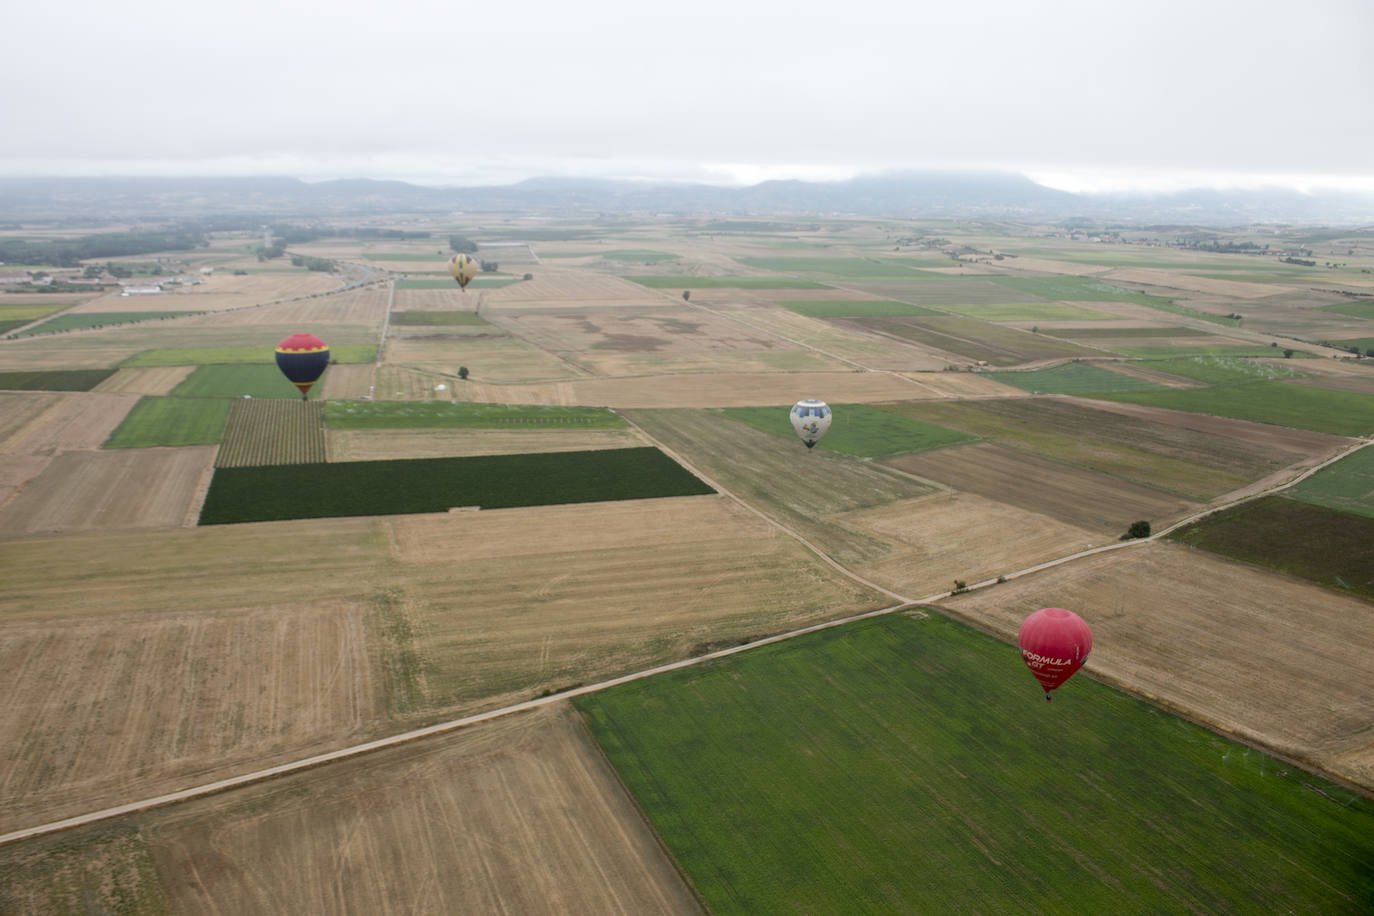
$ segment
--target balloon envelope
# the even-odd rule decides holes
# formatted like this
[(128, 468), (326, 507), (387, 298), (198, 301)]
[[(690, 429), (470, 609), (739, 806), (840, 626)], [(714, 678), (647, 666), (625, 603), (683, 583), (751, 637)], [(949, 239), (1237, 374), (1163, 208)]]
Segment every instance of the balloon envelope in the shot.
[(466, 253), (457, 253), (448, 263), (448, 271), (457, 282), (464, 291), (466, 286), (476, 275), (479, 268), (478, 262)]
[(1092, 647), (1091, 631), (1085, 621), (1075, 613), (1061, 608), (1043, 608), (1029, 615), (1020, 626), (1018, 633), (1018, 644), (1024, 662), (1041, 685), (1048, 700), (1050, 692), (1060, 686), (1082, 667)]
[(280, 341), (275, 351), (277, 365), (286, 377), (307, 397), (309, 389), (320, 377), (329, 363), (329, 348), (323, 341), (313, 335), (305, 333), (295, 333)]
[(797, 402), (791, 409), (789, 419), (795, 431), (810, 450), (830, 427), (832, 416), (831, 410), (822, 400), (808, 399)]

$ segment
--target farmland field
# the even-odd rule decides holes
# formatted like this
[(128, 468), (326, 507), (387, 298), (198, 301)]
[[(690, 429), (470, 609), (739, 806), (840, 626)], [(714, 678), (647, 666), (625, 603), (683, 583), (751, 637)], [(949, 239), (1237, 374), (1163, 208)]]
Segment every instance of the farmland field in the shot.
[(1102, 367), (1074, 362), (1048, 368), (1022, 372), (991, 372), (987, 376), (1005, 384), (1037, 393), (1054, 394), (1086, 394), (1110, 391), (1156, 390), (1162, 386), (1142, 378), (1131, 376)]
[[(162, 348), (143, 351), (123, 362), (121, 367), (142, 367), (262, 364), (272, 364), (275, 341), (269, 341), (260, 346), (240, 346), (173, 348)], [(368, 363), (376, 360), (376, 347), (369, 345), (330, 345), (330, 361), (341, 363)]]
[(216, 456), (215, 467), (241, 467), (286, 464), (306, 464), (324, 462), (327, 454), (323, 403), (297, 400), (239, 399), (233, 401), (223, 433), (222, 441)]
[(300, 398), (300, 392), (274, 364), (247, 364), (243, 365), (204, 365), (197, 368), (172, 390), (171, 396), (175, 398), (201, 399), (210, 398)]
[(684, 290), (703, 289), (826, 289), (826, 285), (813, 281), (779, 277), (745, 276), (630, 276), (623, 279), (654, 289), (679, 289)]
[(973, 360), (984, 360), (994, 365), (1005, 366), (1041, 359), (1102, 356), (1102, 352), (1055, 338), (957, 316), (937, 316), (909, 318), (863, 318), (849, 319), (862, 327), (937, 348)]
[(1294, 576), (1369, 599), (1374, 599), (1374, 511), (1363, 515), (1273, 495), (1216, 513), (1171, 533), (1168, 538), (1225, 556)]
[[(832, 404), (832, 425), (817, 447), (861, 458), (880, 458), (910, 452), (924, 451), (970, 441), (976, 438), (963, 432), (926, 423), (879, 408), (856, 404)], [(791, 425), (789, 408), (726, 408), (722, 411), (725, 416), (778, 436), (789, 442), (797, 436)]]
[(900, 906), (915, 911), (1014, 911), (1033, 899), (1039, 908), (1074, 910), (1170, 910), (1289, 907), (1350, 908), (1374, 894), (1374, 876), (1365, 866), (1374, 849), (1374, 808), (1370, 802), (1080, 676), (1051, 707), (1039, 701), (1040, 691), (1008, 646), (939, 617), (891, 616), (805, 637), (705, 666), (616, 687), (574, 701), (627, 785), (713, 912), (874, 911)]
[(1008, 304), (985, 303), (981, 304), (949, 304), (939, 306), (942, 310), (981, 320), (995, 322), (1061, 321), (1101, 321), (1114, 319), (1113, 315), (1087, 308), (1059, 303), (1012, 303)]
[[(19, 336), (30, 336), (72, 330), (94, 328), (135, 322), (159, 320), (180, 317), (196, 313), (178, 312), (144, 311), (142, 312), (72, 312), (53, 317), (20, 333)], [(0, 318), (5, 314), (0, 311)]]
[(1363, 448), (1286, 491), (1287, 495), (1305, 502), (1366, 516), (1374, 517), (1374, 449)]
[(220, 441), (232, 401), (225, 398), (180, 398), (148, 396), (140, 399), (103, 445), (108, 449), (133, 449), (164, 446), (212, 445)]
[(171, 366), (167, 367), (133, 368), (122, 368), (91, 390), (102, 392), (161, 396), (166, 395), (179, 384), (194, 370), (195, 366)]
[(331, 429), (328, 433), (328, 454), (333, 462), (377, 461), (401, 458), (436, 458), (629, 448), (651, 444), (632, 429), (565, 426), (544, 427), (515, 425), (505, 428), (488, 428), (465, 426), (446, 428)]
[(413, 326), (463, 326), (490, 327), (490, 323), (474, 313), (465, 311), (408, 310), (393, 312), (391, 319), (392, 325)]
[[(394, 281), (397, 291), (432, 290), (439, 289), (463, 292), (452, 278), (447, 276), (407, 276)], [(519, 278), (509, 277), (476, 277), (466, 287), (471, 290), (498, 289), (519, 282)]]
[(1278, 382), (1257, 382), (1232, 386), (1141, 392), (1103, 393), (1102, 398), (1132, 403), (1242, 419), (1346, 436), (1365, 436), (1374, 433), (1374, 395), (1295, 385)]
[(114, 370), (100, 369), (74, 369), (70, 370), (25, 371), (17, 372), (0, 372), (0, 390), (86, 391), (90, 390), (113, 374)]
[(935, 315), (940, 313), (923, 307), (895, 301), (874, 300), (809, 301), (781, 301), (776, 304), (801, 315), (818, 318), (839, 317), (874, 316)]
[(1154, 307), (1169, 300), (1162, 297), (1146, 295), (1092, 278), (1078, 277), (1023, 278), (1009, 277), (998, 277), (992, 282), (1047, 300), (1064, 302), (1087, 301), (1122, 301)]
[(614, 413), (602, 408), (553, 407), (512, 404), (480, 404), (460, 402), (375, 402), (337, 402), (326, 405), (325, 416), (331, 430), (362, 429), (446, 428), (524, 428), (567, 427), (579, 429), (598, 428), (624, 429), (626, 422)]
[(441, 512), (457, 507), (481, 506), (486, 509), (702, 494), (714, 491), (653, 447), (628, 449), (443, 459), (412, 459), (324, 464), (223, 468), (216, 471), (199, 520), (202, 525), (311, 518)]
[(745, 257), (736, 259), (746, 266), (783, 273), (817, 273), (844, 279), (880, 277), (910, 277), (917, 268), (932, 266), (946, 266), (950, 263), (948, 258), (947, 257), (903, 258), (896, 257), (878, 258), (804, 257)]

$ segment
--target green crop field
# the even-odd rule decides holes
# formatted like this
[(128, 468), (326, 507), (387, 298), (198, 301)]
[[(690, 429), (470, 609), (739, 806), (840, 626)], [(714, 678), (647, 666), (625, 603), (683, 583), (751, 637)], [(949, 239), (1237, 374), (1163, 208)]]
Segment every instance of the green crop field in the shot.
[(275, 364), (267, 365), (217, 365), (199, 366), (170, 392), (171, 396), (178, 398), (234, 398), (248, 396), (256, 398), (300, 398), (300, 392), (281, 372)]
[[(275, 366), (274, 352), (276, 344), (275, 340), (260, 346), (238, 346), (152, 349), (143, 351), (123, 361), (121, 367), (136, 368), (141, 367), (270, 364)], [(370, 363), (376, 360), (376, 345), (343, 344), (330, 347), (330, 361), (342, 364)]]
[(947, 266), (952, 262), (946, 257), (918, 259), (892, 258), (851, 258), (819, 257), (746, 257), (736, 259), (741, 263), (754, 268), (776, 271), (780, 273), (820, 273), (837, 278), (848, 279), (884, 277), (908, 278), (922, 266)]
[(84, 391), (89, 391), (117, 370), (111, 369), (76, 369), (72, 370), (22, 371), (0, 372), (0, 390)]
[(1242, 419), (1345, 436), (1365, 436), (1374, 433), (1374, 395), (1287, 384), (1280, 382), (1255, 382), (1228, 386), (1187, 389), (1171, 389), (1149, 392), (1113, 392), (1100, 395), (1105, 399)]
[(142, 397), (102, 446), (108, 449), (186, 446), (215, 444), (220, 441), (232, 403), (231, 399), (215, 398)]
[(1148, 368), (1212, 385), (1219, 385), (1301, 377), (1306, 375), (1295, 366), (1277, 365), (1259, 362), (1255, 359), (1222, 355), (1186, 357), (1148, 362)]
[(1241, 319), (1234, 319), (1177, 305), (1170, 300), (1157, 297), (1146, 297), (1153, 301), (1142, 303), (1154, 309), (1229, 327), (1235, 327), (1241, 323)]
[(1368, 301), (1354, 301), (1341, 303), (1324, 307), (1323, 310), (1337, 313), (1349, 316), (1374, 320), (1374, 302)]
[(1029, 278), (1007, 277), (990, 278), (1000, 285), (1052, 301), (1119, 301), (1151, 306), (1170, 302), (1166, 298), (1144, 294), (1123, 288), (1098, 280), (1088, 278), (1059, 276)]
[(29, 336), (62, 331), (95, 328), (137, 322), (183, 317), (203, 313), (182, 311), (148, 311), (146, 312), (133, 312), (71, 313), (58, 315), (21, 333), (19, 336)]
[(1288, 490), (1286, 494), (1301, 501), (1374, 518), (1374, 448), (1366, 447), (1325, 468)]
[[(450, 289), (457, 293), (461, 291), (457, 283), (449, 276), (412, 276), (394, 280), (394, 289), (402, 290)], [(498, 288), (522, 281), (514, 277), (477, 277), (468, 283), (467, 289), (485, 289)]]
[(1336, 345), (1348, 349), (1353, 348), (1357, 348), (1362, 355), (1374, 349), (1374, 337), (1364, 337), (1362, 338), (1355, 338), (1335, 340), (1330, 342)]
[(801, 315), (820, 318), (839, 317), (937, 315), (942, 313), (920, 306), (888, 300), (838, 300), (801, 302), (797, 301), (778, 301), (778, 305)]
[(408, 310), (392, 312), (391, 319), (392, 324), (408, 326), (490, 326), (490, 323), (473, 312), (457, 311)]
[(812, 281), (781, 277), (775, 278), (753, 276), (749, 277), (727, 277), (723, 276), (707, 277), (685, 276), (629, 276), (622, 278), (646, 287), (658, 289), (728, 289), (732, 288), (745, 289), (829, 289), (826, 285)]
[(605, 408), (577, 407), (556, 407), (435, 401), (417, 402), (387, 402), (331, 401), (326, 404), (325, 417), (328, 429), (456, 428), (503, 428), (569, 426), (580, 428), (623, 428), (628, 425), (619, 415)]
[(0, 322), (19, 321), (26, 323), (74, 306), (75, 302), (66, 302), (47, 304), (33, 304), (11, 305), (0, 302)]
[[(922, 451), (975, 440), (977, 437), (867, 405), (851, 404), (832, 405), (832, 425), (815, 448), (826, 449), (859, 458), (882, 458), (905, 453)], [(787, 407), (722, 408), (725, 416), (789, 440), (796, 439)]]
[(1145, 379), (1129, 376), (1100, 367), (1074, 362), (1043, 369), (1023, 372), (995, 372), (985, 373), (988, 377), (1020, 389), (1039, 393), (1085, 395), (1099, 392), (1156, 390), (1164, 387)]
[[(1171, 533), (1168, 537), (1234, 559), (1274, 570), (1374, 600), (1374, 511), (1357, 514), (1309, 501), (1272, 495), (1220, 512)], [(1318, 492), (1326, 485), (1318, 484)]]
[(955, 315), (934, 316), (857, 318), (856, 323), (883, 333), (908, 339), (974, 360), (982, 360), (996, 366), (1007, 366), (1042, 359), (1065, 357), (1094, 357), (1102, 355), (1102, 351), (1088, 348), (1057, 338)]
[(1213, 356), (1235, 358), (1272, 358), (1281, 354), (1273, 348), (1256, 345), (1229, 344), (1192, 345), (1182, 343), (1172, 346), (1113, 346), (1114, 352), (1144, 360), (1158, 360), (1178, 358)]
[(1079, 675), (1048, 705), (1014, 648), (940, 617), (890, 615), (763, 647), (735, 657), (615, 687), (573, 700), (615, 768), (713, 913), (1358, 912), (1374, 897), (1374, 803)]
[(936, 308), (973, 318), (988, 321), (1041, 321), (1064, 320), (1110, 320), (1117, 317), (1103, 312), (1060, 303), (1049, 302), (1045, 303), (981, 303), (938, 304)]
[(486, 509), (706, 494), (716, 492), (654, 447), (592, 451), (520, 454), (458, 458), (416, 459), (216, 469), (199, 520), (202, 525), (275, 520), (440, 512), (459, 506), (479, 506)]

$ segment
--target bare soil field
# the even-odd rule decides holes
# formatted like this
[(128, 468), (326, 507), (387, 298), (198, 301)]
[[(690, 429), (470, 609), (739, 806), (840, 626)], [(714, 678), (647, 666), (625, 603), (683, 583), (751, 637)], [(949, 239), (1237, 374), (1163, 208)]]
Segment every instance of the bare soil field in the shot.
[(566, 431), (474, 429), (455, 429), (339, 430), (328, 433), (330, 461), (362, 461), (410, 458), (462, 457), (482, 455), (533, 453), (638, 447), (649, 444), (633, 430), (572, 430)]
[(187, 323), (196, 326), (220, 326), (227, 327), (261, 325), (296, 325), (307, 328), (324, 323), (337, 324), (356, 324), (379, 329), (386, 314), (389, 297), (388, 289), (383, 286), (371, 286), (331, 295), (325, 295), (293, 302), (284, 302), (199, 316), (187, 319)]
[(509, 337), (485, 338), (437, 333), (431, 336), (389, 337), (386, 344), (384, 362), (391, 366), (401, 366), (456, 375), (459, 366), (467, 366), (474, 377), (488, 382), (507, 383), (561, 379), (577, 376), (580, 372), (556, 356)]
[(208, 472), (216, 450), (213, 446), (187, 448), (65, 452), (56, 456), (37, 478), (28, 483), (0, 512), (0, 537), (14, 537), (103, 529), (175, 527), (183, 524)]
[(903, 471), (1032, 512), (1041, 513), (1059, 521), (1097, 533), (1099, 537), (1114, 538), (1124, 533), (1133, 521), (1144, 519), (1159, 527), (1198, 508), (1198, 504), (1175, 496), (1094, 472), (1039, 458), (1024, 450), (1007, 448), (989, 443), (978, 443), (901, 456), (886, 462)]
[(1254, 740), (1374, 789), (1374, 686), (1374, 633), (1371, 604), (1179, 545), (1152, 543), (1128, 549), (1100, 554), (987, 589), (946, 599), (941, 604), (1012, 639), (1024, 615), (1042, 606), (1063, 606), (1082, 614), (1094, 630), (1094, 649), (1086, 669), (1245, 739)]
[(161, 396), (166, 395), (186, 378), (197, 367), (191, 366), (173, 366), (171, 367), (121, 368), (94, 388), (92, 392), (131, 394), (153, 396)]
[(1258, 299), (1278, 295), (1290, 295), (1296, 292), (1295, 288), (1273, 284), (1199, 277), (1179, 271), (1133, 267), (1113, 269), (1101, 275), (1107, 279), (1148, 285), (1168, 289), (1180, 289), (1233, 299)]
[(535, 278), (486, 291), (487, 302), (493, 309), (502, 310), (521, 308), (572, 309), (595, 309), (623, 305), (662, 305), (666, 297), (659, 292), (620, 278), (582, 269), (541, 264), (531, 270)]
[(132, 791), (143, 797), (191, 783), (200, 776), (258, 764), (289, 744), (297, 753), (347, 744), (377, 717), (379, 693), (373, 680), (363, 608), (357, 603), (322, 602), (266, 605), (232, 612), (204, 613), (190, 605), (181, 611), (74, 616), (61, 620), (0, 621), (0, 687), (11, 700), (0, 708), (0, 832), (76, 812)]
[(641, 353), (697, 353), (709, 351), (750, 351), (783, 349), (790, 346), (774, 335), (753, 331), (744, 325), (702, 310), (663, 308), (613, 312), (586, 311), (575, 314), (520, 313), (500, 316), (496, 321), (510, 332), (539, 348), (554, 351), (631, 351)]
[(365, 912), (378, 914), (441, 913), (691, 914), (703, 912), (607, 762), (569, 708), (561, 706), (477, 726), (453, 735), (143, 818), (141, 827), (174, 911), (212, 914)]
[(904, 595), (918, 597), (950, 590), (956, 578), (971, 584), (1024, 568), (1104, 542), (1101, 533), (1057, 521), (1047, 516), (967, 493), (938, 493), (929, 496), (831, 516), (832, 521), (861, 530), (894, 544), (893, 553), (855, 568), (860, 575)]
[(723, 373), (614, 379), (581, 379), (546, 385), (495, 385), (469, 384), (458, 389), (458, 399), (482, 402), (602, 406), (618, 408), (660, 408), (788, 405), (804, 397), (819, 397), (833, 403), (867, 403), (923, 397), (923, 389), (897, 375), (887, 373), (817, 372)]

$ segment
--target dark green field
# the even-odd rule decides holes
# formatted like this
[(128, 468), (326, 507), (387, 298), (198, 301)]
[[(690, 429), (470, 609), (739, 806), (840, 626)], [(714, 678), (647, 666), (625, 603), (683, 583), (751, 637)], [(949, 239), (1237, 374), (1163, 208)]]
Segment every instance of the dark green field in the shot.
[(216, 469), (199, 521), (202, 525), (294, 519), (442, 512), (454, 507), (480, 506), (486, 509), (706, 494), (714, 491), (654, 447), (592, 451), (236, 468)]
[(1120, 392), (1102, 394), (1105, 399), (1242, 419), (1345, 436), (1364, 436), (1374, 432), (1374, 396), (1364, 394), (1273, 382), (1254, 382), (1220, 387), (1163, 390), (1150, 392)]
[(728, 289), (732, 288), (747, 289), (826, 289), (831, 287), (812, 281), (780, 277), (776, 278), (752, 276), (748, 277), (739, 276), (733, 277), (722, 276), (708, 277), (686, 276), (631, 276), (622, 278), (650, 288), (661, 289)]
[(1094, 366), (1074, 362), (1048, 368), (1024, 372), (996, 372), (986, 373), (988, 377), (1020, 389), (1039, 393), (1085, 395), (1099, 392), (1155, 390), (1163, 387), (1150, 381)]
[(203, 365), (198, 367), (170, 392), (171, 396), (181, 398), (232, 398), (246, 396), (258, 398), (300, 398), (300, 392), (281, 372), (275, 364), (257, 364), (253, 365)]
[[(881, 458), (911, 452), (922, 451), (975, 440), (976, 436), (921, 421), (872, 406), (855, 404), (832, 404), (832, 425), (815, 448), (826, 449), (859, 458)], [(722, 408), (725, 416), (789, 440), (797, 439), (786, 407)]]
[(0, 390), (88, 391), (113, 374), (116, 369), (80, 369), (74, 370), (23, 371), (0, 372)]
[(1287, 491), (1287, 495), (1306, 502), (1367, 516), (1374, 517), (1374, 448), (1366, 447), (1315, 474)]
[(1220, 554), (1374, 600), (1374, 514), (1359, 515), (1280, 496), (1269, 496), (1210, 516), (1168, 535), (1172, 539)]
[(826, 318), (831, 317), (888, 316), (937, 315), (942, 313), (924, 307), (888, 300), (842, 300), (838, 301), (779, 301), (778, 305), (796, 313), (810, 317)]
[(1355, 317), (1374, 320), (1374, 302), (1366, 301), (1340, 303), (1324, 307), (1324, 310)]
[(329, 429), (456, 428), (504, 428), (566, 426), (582, 428), (623, 428), (628, 425), (619, 415), (605, 408), (535, 406), (433, 401), (429, 402), (329, 401), (324, 412)]
[(712, 913), (989, 913), (1365, 912), (1374, 895), (1374, 804), (1079, 675), (1047, 702), (1014, 648), (942, 618), (891, 615), (760, 648), (735, 657), (617, 687), (573, 700), (613, 764)]
[(104, 444), (104, 448), (134, 448), (206, 445), (219, 443), (233, 401), (225, 398), (142, 397)]

